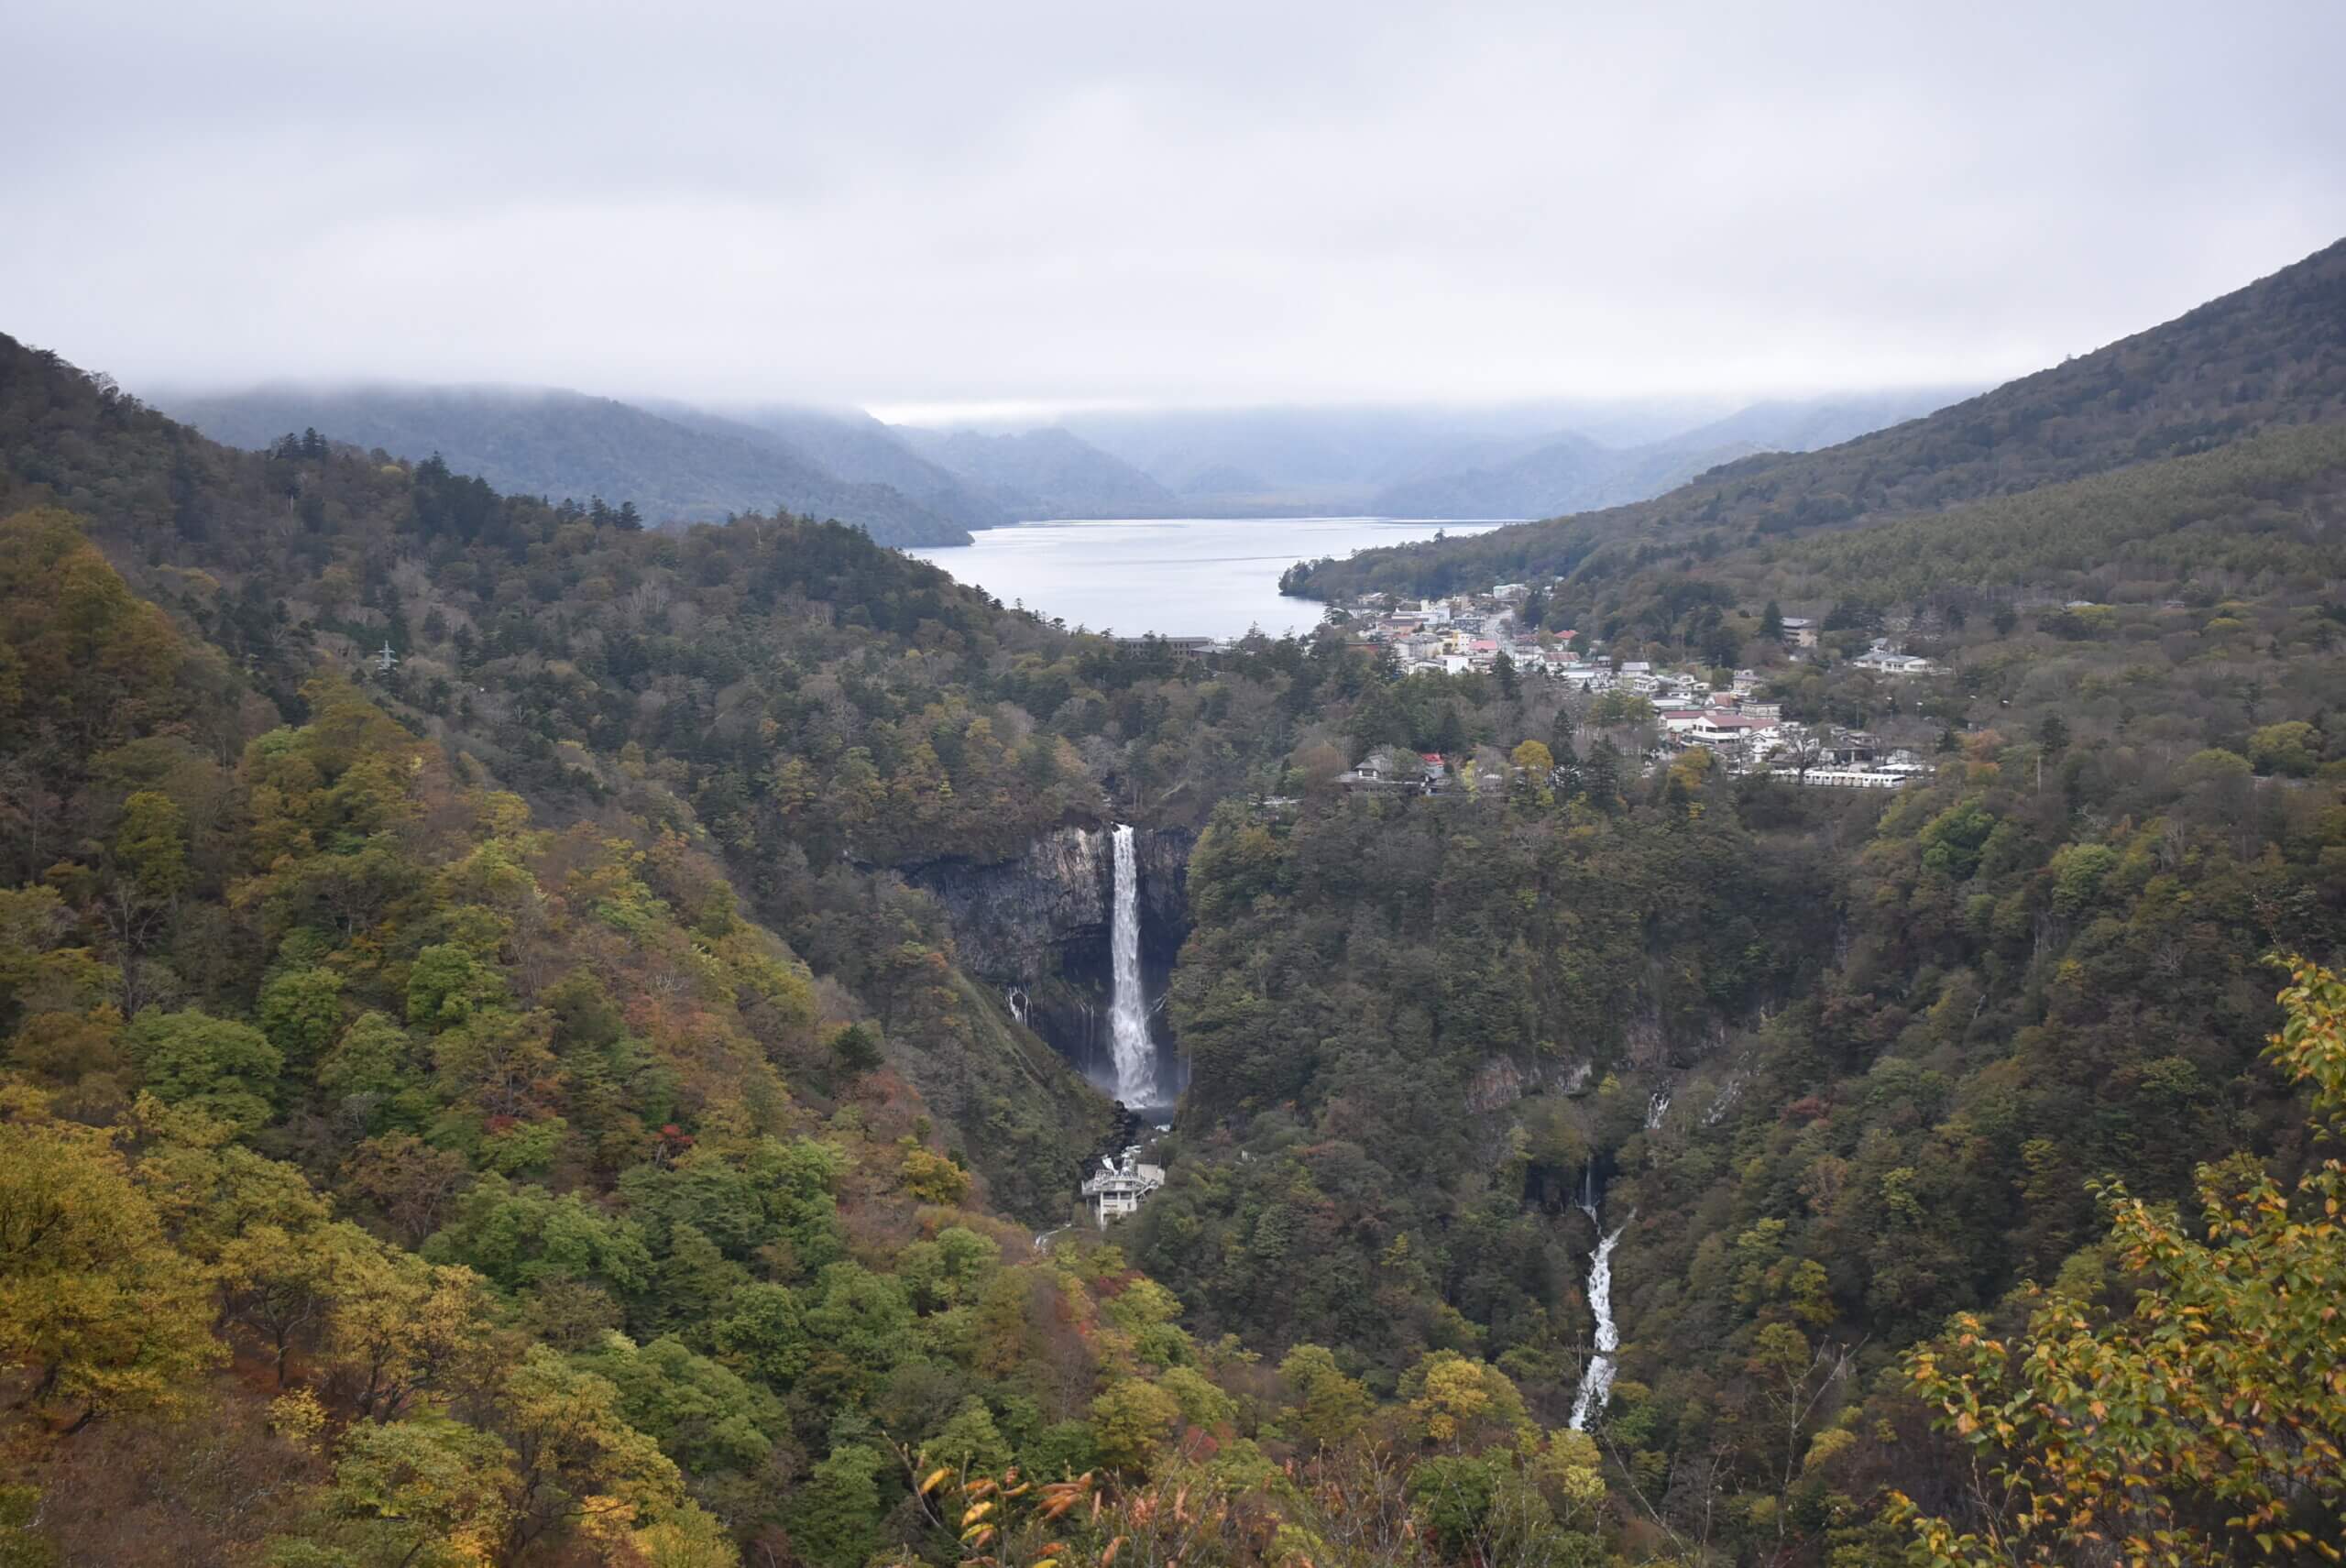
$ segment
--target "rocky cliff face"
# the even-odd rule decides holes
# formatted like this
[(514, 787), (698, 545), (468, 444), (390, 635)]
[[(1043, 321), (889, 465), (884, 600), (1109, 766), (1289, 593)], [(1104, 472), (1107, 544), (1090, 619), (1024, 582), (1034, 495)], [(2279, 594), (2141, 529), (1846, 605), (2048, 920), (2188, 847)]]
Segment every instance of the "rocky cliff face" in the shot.
[[(1014, 860), (991, 864), (940, 860), (906, 868), (906, 881), (935, 897), (951, 922), (959, 965), (1001, 992), (1014, 1013), (1096, 1082), (1112, 1076), (1106, 1028), (1112, 984), (1111, 934), (1113, 908), (1113, 851), (1110, 829), (1065, 828), (1036, 841)], [(1189, 927), (1186, 899), (1186, 868), (1196, 834), (1188, 828), (1137, 829), (1135, 842), (1144, 979), (1152, 1004), (1161, 1003), (1171, 968)], [(1165, 1081), (1178, 1081), (1171, 1043), (1159, 1012), (1153, 1014)]]
[(1110, 839), (1106, 829), (1067, 828), (1033, 842), (1016, 860), (986, 866), (956, 860), (928, 862), (909, 869), (906, 879), (936, 898), (952, 922), (959, 961), (970, 972), (998, 985), (1036, 983), (1056, 971), (1062, 945), (1096, 935), (1102, 940), (1112, 915)]

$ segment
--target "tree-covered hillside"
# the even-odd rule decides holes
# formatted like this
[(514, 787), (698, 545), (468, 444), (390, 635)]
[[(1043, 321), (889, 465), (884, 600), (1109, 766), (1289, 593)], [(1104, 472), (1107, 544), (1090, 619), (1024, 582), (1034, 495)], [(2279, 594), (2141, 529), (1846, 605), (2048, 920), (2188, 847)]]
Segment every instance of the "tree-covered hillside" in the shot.
[(858, 410), (831, 411), (781, 405), (729, 410), (720, 414), (663, 403), (657, 411), (679, 422), (772, 444), (810, 459), (842, 480), (887, 487), (970, 530), (1001, 526), (1014, 521), (1014, 516), (943, 467), (916, 454), (906, 436)]
[[(266, 455), (222, 448), (38, 356), (18, 355), (0, 393), (26, 443), (12, 449), (12, 486), (81, 508), (96, 537), (188, 626), (205, 634), (266, 699), (290, 710), (321, 663), (368, 682), (370, 694), (475, 767), (569, 820), (625, 809), (669, 823), (732, 859), (762, 918), (799, 930), (824, 975), (872, 997), (900, 1062), (935, 1086), (973, 1158), (1003, 1177), (1005, 1202), (1032, 1214), (1054, 1212), (1085, 1141), (1067, 1148), (1069, 1128), (1099, 1123), (1074, 1078), (987, 1001), (968, 1006), (945, 955), (950, 938), (926, 901), (847, 862), (968, 847), (971, 827), (1003, 804), (1002, 836), (1091, 808), (1097, 794), (1057, 738), (994, 742), (959, 691), (922, 696), (951, 663), (938, 640), (1022, 628), (985, 601), (840, 526), (767, 520), (677, 536), (630, 530), (616, 515), (508, 497), (431, 462), (409, 467), (289, 444)], [(776, 773), (773, 744), (784, 721), (809, 738), (795, 772)], [(950, 773), (925, 738), (934, 731), (960, 769)], [(388, 673), (362, 655), (385, 645), (398, 662)], [(851, 701), (827, 670), (844, 663)]]
[[(636, 1568), (954, 1561), (970, 1539), (966, 1512), (1014, 1471), (1052, 1486), (1001, 1519), (1031, 1561), (1248, 1562), (1302, 1549), (1331, 1562), (1449, 1562), (1484, 1530), (1480, 1488), (1507, 1478), (1507, 1529), (1559, 1552), (1592, 1553), (1605, 1492), (1594, 1444), (1532, 1421), (1505, 1376), (1474, 1360), (1430, 1355), (1402, 1398), (1378, 1405), (1321, 1349), (1270, 1365), (1183, 1330), (1177, 1299), (1102, 1245), (1041, 1249), (1001, 1217), (979, 1141), (1016, 1168), (1063, 1168), (1080, 1123), (1060, 1123), (1049, 1155), (998, 1146), (1010, 1129), (943, 1119), (893, 1064), (940, 1048), (964, 1080), (1018, 1042), (984, 1036), (986, 1004), (913, 940), (833, 929), (828, 940), (871, 955), (850, 989), (754, 923), (687, 811), (652, 789), (552, 822), (486, 777), (477, 759), (414, 734), (327, 663), (282, 705), (133, 590), (64, 510), (35, 507), (0, 521), (0, 833), (7, 886), (0, 894), (0, 1347), (11, 1388), (0, 1541), (14, 1562), (254, 1563), (278, 1568), (602, 1563)], [(1455, 1513), (1435, 1539), (1406, 1527), (1420, 1497)]]
[(839, 473), (777, 432), (729, 427), (723, 420), (670, 418), (626, 403), (555, 389), (453, 387), (327, 389), (284, 386), (230, 392), (174, 395), (166, 400), (170, 411), (222, 443), (258, 450), (289, 432), (315, 430), (327, 439), (418, 463), (437, 455), (452, 467), (510, 492), (630, 507), (651, 524), (719, 521), (731, 514), (781, 510), (854, 524), (885, 543), (906, 546), (967, 543), (969, 526), (984, 526), (999, 518), (955, 495), (927, 495)]

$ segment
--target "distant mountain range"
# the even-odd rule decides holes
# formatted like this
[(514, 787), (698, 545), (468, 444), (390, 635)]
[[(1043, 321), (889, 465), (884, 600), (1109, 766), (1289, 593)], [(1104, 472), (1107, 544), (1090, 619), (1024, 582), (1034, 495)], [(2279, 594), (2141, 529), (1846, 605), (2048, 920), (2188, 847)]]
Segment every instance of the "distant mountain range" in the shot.
[(1484, 410), (1269, 409), (1093, 415), (1035, 431), (891, 427), (863, 413), (777, 405), (717, 410), (674, 402), (634, 404), (561, 389), (387, 385), (330, 388), (280, 384), (232, 392), (162, 393), (154, 402), (220, 442), (252, 448), (310, 428), (335, 441), (414, 461), (433, 455), (508, 491), (633, 504), (653, 524), (701, 521), (773, 509), (861, 525), (880, 542), (905, 547), (968, 543), (973, 532), (1025, 519), (1136, 516), (1269, 516), (1337, 512), (1431, 518), (1542, 517), (1655, 497), (1719, 464), (1761, 451), (1803, 451), (1927, 411), (1957, 393), (1910, 392), (1757, 404), (1717, 418), (1717, 406), (1689, 403), (1554, 404)]
[[(1135, 411), (1080, 415), (1066, 422), (1074, 433), (1130, 464), (1182, 498), (1299, 503), (1361, 511), (1383, 488), (1422, 474), (1465, 466), (1496, 450), (1510, 449), (1578, 427), (1557, 407), (1459, 409), (1375, 406)], [(1698, 422), (1699, 413), (1679, 422)]]
[(1081, 415), (1067, 422), (1071, 432), (1159, 482), (1188, 510), (1211, 516), (1335, 511), (1420, 518), (1534, 518), (1650, 498), (1724, 462), (1763, 451), (1802, 452), (1916, 416), (1966, 395), (1971, 389), (1923, 389), (1770, 401), (1741, 408), (1717, 400), (1685, 399), (1544, 402), (1482, 408), (1398, 407), (1142, 411)]

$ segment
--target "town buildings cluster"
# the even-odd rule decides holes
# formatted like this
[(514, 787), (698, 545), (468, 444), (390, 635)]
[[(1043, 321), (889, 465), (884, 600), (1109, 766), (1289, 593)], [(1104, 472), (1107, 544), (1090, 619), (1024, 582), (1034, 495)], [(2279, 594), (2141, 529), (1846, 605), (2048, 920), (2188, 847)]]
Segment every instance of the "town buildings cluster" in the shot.
[[(1829, 725), (1808, 725), (1785, 718), (1781, 704), (1766, 696), (1768, 678), (1756, 669), (1737, 669), (1725, 687), (1715, 687), (1712, 671), (1610, 657), (1602, 642), (1569, 629), (1521, 630), (1517, 613), (1530, 591), (1522, 584), (1503, 584), (1486, 593), (1411, 602), (1372, 594), (1354, 607), (1354, 635), (1362, 647), (1392, 653), (1406, 673), (1495, 671), (1503, 656), (1518, 675), (1551, 680), (1578, 696), (1623, 692), (1647, 700), (1651, 717), (1620, 728), (1643, 733), (1646, 765), (1661, 765), (1690, 746), (1709, 749), (1731, 773), (1774, 773), (1803, 784), (1849, 788), (1892, 788), (1932, 769), (1913, 751), (1888, 746), (1869, 732)], [(1384, 749), (1364, 758), (1339, 781), (1350, 786), (1441, 792), (1461, 779), (1455, 759)], [(1933, 660), (1906, 652), (1884, 637), (1850, 663), (1889, 676), (1919, 676), (1937, 673)], [(1816, 622), (1789, 616), (1782, 620), (1784, 643), (1795, 660), (1819, 645)]]

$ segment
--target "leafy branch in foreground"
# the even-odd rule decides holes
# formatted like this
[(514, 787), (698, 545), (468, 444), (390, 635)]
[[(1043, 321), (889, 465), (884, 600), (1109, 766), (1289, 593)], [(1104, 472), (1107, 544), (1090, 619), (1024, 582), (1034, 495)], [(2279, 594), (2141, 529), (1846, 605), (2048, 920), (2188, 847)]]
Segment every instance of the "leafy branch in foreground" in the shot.
[[(2113, 1213), (2107, 1252), (2120, 1271), (2143, 1278), (2132, 1315), (2112, 1319), (2064, 1292), (2045, 1295), (2017, 1344), (1995, 1338), (1977, 1315), (1957, 1316), (1946, 1337), (1913, 1352), (1907, 1365), (1915, 1390), (1971, 1449), (1972, 1528), (1920, 1513), (1898, 1497), (1933, 1568), (2115, 1560), (2163, 1568), (2248, 1561), (2346, 1562), (2346, 1326), (2340, 1319), (2346, 1290), (2346, 1161), (2325, 1158), (2286, 1190), (2252, 1158), (2242, 1155), (2198, 1169), (2206, 1240), (2192, 1238), (2176, 1214), (2110, 1185), (2101, 1193)], [(2317, 1138), (2346, 1136), (2346, 981), (2302, 959), (2290, 959), (2284, 1023), (2267, 1055), (2310, 1091), (2310, 1126)]]

